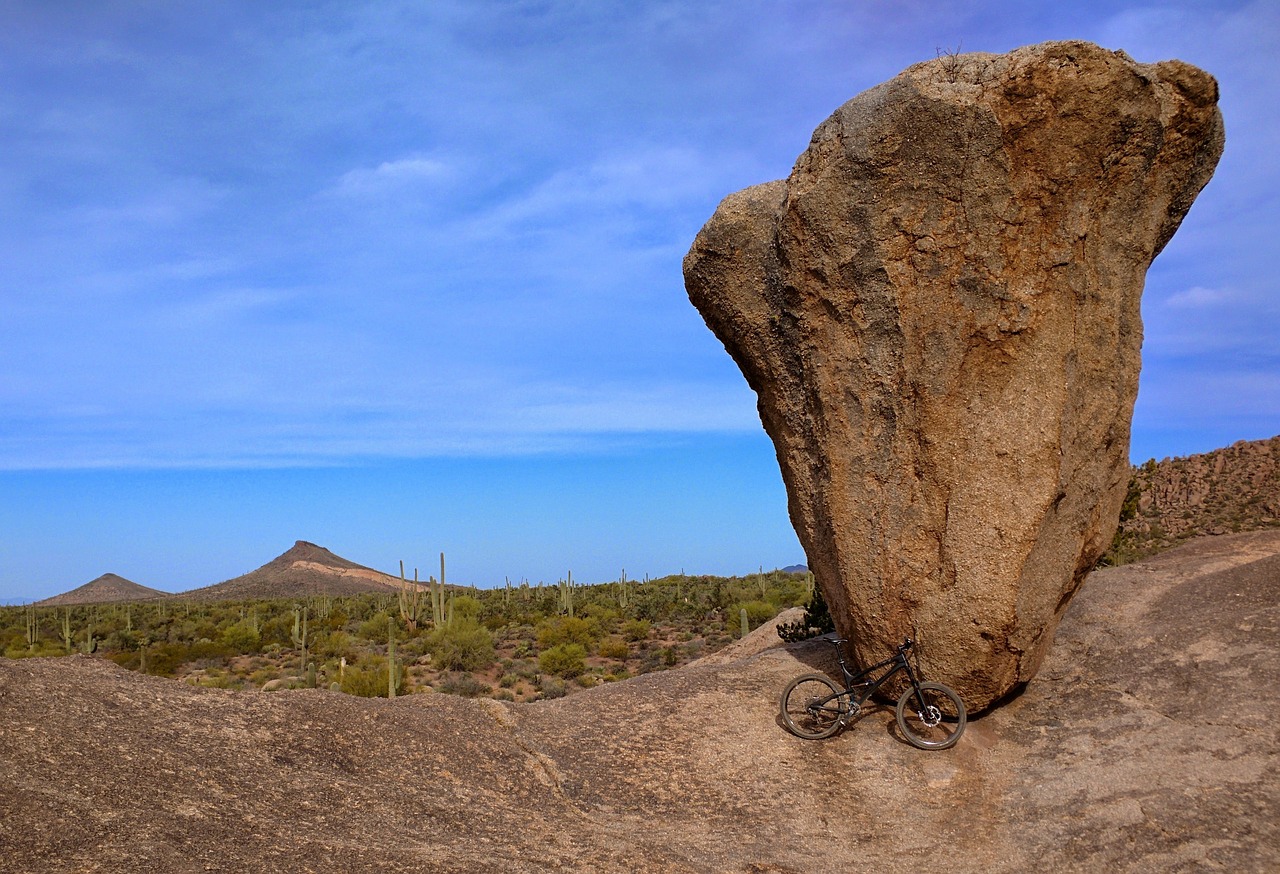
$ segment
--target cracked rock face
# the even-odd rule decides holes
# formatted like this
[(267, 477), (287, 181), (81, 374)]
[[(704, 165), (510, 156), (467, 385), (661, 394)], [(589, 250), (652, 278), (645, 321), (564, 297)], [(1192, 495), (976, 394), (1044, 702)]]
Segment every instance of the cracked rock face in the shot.
[(819, 127), (787, 180), (752, 187), (727, 197), (697, 237), (683, 264), (689, 297), (740, 367), (757, 396), (763, 425), (776, 446), (794, 524), (838, 626), (864, 664), (884, 658), (905, 635), (916, 636), (925, 675), (956, 687), (972, 711), (982, 710), (1035, 674), (1071, 595), (1111, 540), (1127, 484), (1130, 423), (1140, 368), (1140, 299), (1146, 271), (1211, 176), (1224, 142), (1216, 81), (1179, 60), (1146, 65), (1088, 43), (1061, 42), (1027, 47), (1004, 55), (968, 54), (922, 63), (847, 102)]

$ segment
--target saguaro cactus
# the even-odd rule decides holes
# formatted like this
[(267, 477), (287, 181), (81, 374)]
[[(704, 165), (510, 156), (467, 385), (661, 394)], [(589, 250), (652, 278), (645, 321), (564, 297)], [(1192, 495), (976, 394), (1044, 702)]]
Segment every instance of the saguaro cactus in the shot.
[(572, 573), (570, 569), (567, 575), (567, 579), (559, 581), (560, 601), (560, 610), (570, 617), (574, 617), (574, 584), (572, 578)]
[(295, 605), (293, 609), (294, 619), (294, 624), (291, 637), (294, 645), (300, 649), (300, 674), (305, 674), (307, 659), (307, 638), (308, 634), (307, 621), (307, 610)]
[(396, 696), (397, 676), (397, 668), (394, 627), (394, 623), (389, 623), (388, 652), (388, 698), (393, 700)]
[(619, 580), (614, 587), (615, 596), (621, 611), (625, 611), (629, 605), (630, 601), (631, 591), (630, 584), (627, 579), (625, 569), (623, 569)]
[(421, 588), (419, 581), (418, 569), (414, 568), (414, 580), (411, 588), (405, 576), (404, 563), (400, 560), (400, 578), (401, 584), (399, 592), (399, 610), (401, 617), (405, 622), (408, 630), (412, 632), (417, 629), (420, 614)]

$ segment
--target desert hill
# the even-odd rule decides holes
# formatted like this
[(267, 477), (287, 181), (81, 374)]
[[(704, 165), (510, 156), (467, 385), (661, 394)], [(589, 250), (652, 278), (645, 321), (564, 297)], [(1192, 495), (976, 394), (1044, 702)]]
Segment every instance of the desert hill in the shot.
[(1192, 537), (1207, 534), (1220, 535), (1280, 526), (1280, 435), (1265, 440), (1243, 441), (1206, 453), (1147, 462), (1135, 468), (1112, 555), (1123, 561), (1152, 554)]
[(197, 688), (126, 671), (89, 656), (0, 662), (0, 871), (63, 870), (416, 871), (796, 872), (822, 870), (1075, 871), (1280, 870), (1280, 651), (1280, 530), (1198, 539), (1149, 560), (1093, 573), (1072, 601), (1042, 671), (1020, 696), (973, 722), (954, 750), (919, 752), (896, 737), (892, 712), (878, 707), (831, 741), (799, 741), (778, 726), (775, 697), (791, 676), (831, 664), (823, 641), (784, 645), (766, 627), (718, 658), (526, 706), (428, 693), (389, 700), (355, 698), (320, 690), (262, 693)]
[(284, 598), (317, 595), (342, 596), (371, 592), (391, 592), (400, 589), (400, 579), (345, 559), (316, 544), (299, 540), (289, 550), (257, 569), (241, 576), (213, 585), (183, 592), (174, 597), (198, 600), (239, 600)]
[(158, 598), (169, 597), (170, 593), (144, 586), (126, 579), (113, 573), (106, 573), (87, 583), (70, 591), (36, 602), (36, 606), (70, 606), (74, 605), (145, 601)]

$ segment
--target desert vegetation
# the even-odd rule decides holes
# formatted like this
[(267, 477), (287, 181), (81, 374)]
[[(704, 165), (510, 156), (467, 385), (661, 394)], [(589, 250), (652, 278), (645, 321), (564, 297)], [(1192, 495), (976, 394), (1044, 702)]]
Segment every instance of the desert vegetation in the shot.
[(362, 696), (392, 696), (430, 691), (522, 701), (552, 698), (638, 674), (675, 667), (719, 649), (789, 607), (809, 604), (815, 591), (812, 575), (762, 571), (743, 577), (675, 575), (636, 582), (622, 574), (616, 581), (592, 585), (575, 584), (571, 575), (553, 585), (521, 583), (486, 589), (407, 583), (399, 593), (210, 602), (173, 599), (72, 606), (23, 606), (0, 608), (0, 650), (9, 658), (91, 653), (135, 670), (200, 685), (232, 689), (322, 687)]
[(1139, 560), (1198, 536), (1232, 534), (1280, 526), (1280, 435), (1265, 440), (1242, 441), (1212, 452), (1176, 458), (1153, 459), (1133, 468), (1116, 535), (1102, 564), (1121, 565)]

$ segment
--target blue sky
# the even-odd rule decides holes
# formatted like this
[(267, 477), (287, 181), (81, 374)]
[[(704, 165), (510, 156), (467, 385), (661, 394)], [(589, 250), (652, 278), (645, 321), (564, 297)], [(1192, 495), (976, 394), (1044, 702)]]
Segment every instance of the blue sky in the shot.
[(724, 194), (786, 175), (816, 125), (848, 98), (941, 51), (1003, 51), (1048, 39), (1085, 38), (1149, 62), (1179, 56), (1219, 77), (1228, 144), (1216, 175), (1148, 276), (1143, 380), (1134, 420), (1133, 459), (1185, 454), (1280, 433), (1280, 306), (1276, 278), (1280, 3), (782, 2), (62, 2), (2, 0), (0, 17), (0, 600), (29, 600), (71, 588), (107, 571), (175, 592), (245, 573), (304, 538), (374, 568), (431, 567), (443, 549), (456, 582), (595, 580), (676, 572), (740, 573), (804, 560), (788, 521), (778, 469), (743, 378), (685, 298), (679, 260)]

